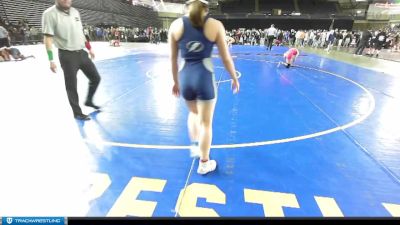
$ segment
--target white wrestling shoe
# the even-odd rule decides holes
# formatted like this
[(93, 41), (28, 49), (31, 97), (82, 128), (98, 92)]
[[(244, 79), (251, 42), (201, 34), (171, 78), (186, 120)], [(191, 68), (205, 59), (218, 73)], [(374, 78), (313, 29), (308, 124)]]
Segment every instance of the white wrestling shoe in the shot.
[(216, 169), (217, 164), (215, 160), (209, 160), (206, 162), (201, 162), (201, 159), (199, 162), (199, 166), (197, 172), (199, 174), (203, 175), (213, 171)]

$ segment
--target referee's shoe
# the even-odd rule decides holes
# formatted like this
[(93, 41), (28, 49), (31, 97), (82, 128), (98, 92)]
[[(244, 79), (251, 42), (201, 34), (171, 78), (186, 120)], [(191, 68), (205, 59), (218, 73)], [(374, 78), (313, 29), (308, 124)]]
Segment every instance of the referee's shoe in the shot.
[(85, 106), (91, 107), (95, 109), (95, 110), (99, 110), (102, 108), (98, 106), (94, 104), (94, 103), (90, 101), (86, 101), (85, 104)]

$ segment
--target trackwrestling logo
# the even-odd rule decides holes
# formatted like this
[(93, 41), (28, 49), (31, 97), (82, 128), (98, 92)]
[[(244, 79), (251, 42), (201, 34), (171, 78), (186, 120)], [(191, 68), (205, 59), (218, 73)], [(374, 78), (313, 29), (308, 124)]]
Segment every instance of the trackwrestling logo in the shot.
[(204, 45), (200, 42), (196, 41), (192, 41), (187, 43), (186, 47), (188, 50), (188, 52), (200, 52), (204, 49)]
[(10, 224), (17, 225), (32, 225), (45, 224), (60, 225), (64, 225), (64, 218), (62, 217), (3, 217), (2, 220), (3, 225), (12, 225)]

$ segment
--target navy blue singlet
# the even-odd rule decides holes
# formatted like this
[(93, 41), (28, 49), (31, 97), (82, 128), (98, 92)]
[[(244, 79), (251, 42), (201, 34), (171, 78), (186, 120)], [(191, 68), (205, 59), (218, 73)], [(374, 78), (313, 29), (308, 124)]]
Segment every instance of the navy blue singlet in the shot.
[[(178, 43), (181, 56), (184, 60), (184, 64), (179, 71), (179, 79), (180, 91), (184, 99), (188, 101), (199, 100), (212, 100), (216, 98), (217, 92), (214, 72), (211, 57), (214, 43), (208, 40), (204, 34), (203, 28), (197, 28), (193, 27), (189, 18), (185, 16), (183, 18), (184, 28), (184, 32)], [(207, 15), (205, 22), (207, 21), (208, 17)]]

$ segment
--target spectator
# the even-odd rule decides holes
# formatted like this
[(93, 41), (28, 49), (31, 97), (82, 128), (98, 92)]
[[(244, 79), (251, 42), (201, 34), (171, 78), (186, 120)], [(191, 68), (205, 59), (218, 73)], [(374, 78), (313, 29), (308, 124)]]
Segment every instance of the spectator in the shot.
[(296, 33), (294, 29), (293, 28), (289, 34), (289, 45), (292, 46), (295, 44), (296, 38)]
[(271, 52), (273, 43), (274, 40), (277, 36), (277, 30), (274, 26), (274, 24), (272, 24), (270, 28), (266, 30), (267, 44), (267, 50), (268, 48)]
[(352, 38), (352, 33), (348, 32), (347, 33), (344, 38), (344, 46), (342, 47), (349, 48), (350, 46), (351, 41), (352, 43), (353, 36)]
[(338, 42), (337, 45), (337, 50), (339, 51), (342, 45), (343, 40), (345, 35), (343, 30), (341, 33), (340, 31), (337, 35)]
[(5, 47), (3, 46), (10, 47), (10, 39), (9, 32), (4, 27), (0, 25), (0, 48)]

